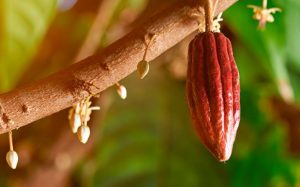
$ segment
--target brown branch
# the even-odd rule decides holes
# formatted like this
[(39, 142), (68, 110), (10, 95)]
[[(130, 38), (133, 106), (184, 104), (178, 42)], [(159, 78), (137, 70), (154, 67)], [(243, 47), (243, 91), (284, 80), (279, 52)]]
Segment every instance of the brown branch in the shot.
[[(150, 48), (147, 56), (148, 60), (152, 60), (183, 39), (197, 29), (197, 23), (193, 14), (199, 14), (198, 20), (203, 22), (204, 18), (203, 13), (203, 1), (198, 0), (198, 6), (193, 2), (184, 1), (158, 14), (151, 18), (142, 26), (134, 30), (122, 38), (106, 48), (101, 52), (87, 58), (57, 73), (24, 87), (0, 95), (0, 133), (4, 133), (12, 129), (15, 129), (52, 114), (68, 107), (92, 93), (93, 94), (99, 93), (136, 70), (137, 63), (142, 59), (145, 48), (144, 36), (148, 34), (156, 34), (156, 38)], [(216, 14), (232, 5), (237, 0), (223, 0), (219, 2)]]

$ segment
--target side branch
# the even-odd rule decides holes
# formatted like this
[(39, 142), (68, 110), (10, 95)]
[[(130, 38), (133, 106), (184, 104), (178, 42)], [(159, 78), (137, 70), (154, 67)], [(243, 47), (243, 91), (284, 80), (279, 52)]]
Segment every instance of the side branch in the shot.
[[(192, 1), (184, 1), (158, 14), (151, 18), (142, 26), (135, 29), (121, 39), (106, 48), (102, 51), (91, 56), (63, 70), (31, 84), (0, 95), (0, 134), (16, 128), (24, 126), (32, 122), (62, 110), (71, 106), (76, 102), (86, 97), (90, 94), (95, 94), (99, 93), (136, 70), (137, 63), (142, 60), (146, 45), (144, 39), (147, 34), (156, 34), (155, 41), (152, 43), (147, 55), (148, 61), (152, 60), (196, 30), (198, 26), (197, 21), (204, 22), (203, 7), (204, 0), (197, 0), (198, 4), (196, 4)], [(216, 13), (217, 14), (232, 5), (236, 0), (220, 0)], [(192, 15), (198, 15), (197, 17)]]

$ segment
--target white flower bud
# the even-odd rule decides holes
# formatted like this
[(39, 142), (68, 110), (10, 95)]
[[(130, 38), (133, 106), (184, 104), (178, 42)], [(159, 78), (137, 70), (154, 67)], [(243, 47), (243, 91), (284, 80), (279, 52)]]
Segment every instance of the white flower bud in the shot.
[(140, 79), (142, 79), (148, 74), (149, 70), (149, 63), (145, 60), (143, 60), (139, 62), (137, 66), (137, 70), (139, 74)]
[(81, 124), (81, 119), (79, 114), (77, 113), (76, 113), (72, 115), (70, 121), (70, 126), (72, 130), (73, 133), (76, 133)]
[(11, 150), (7, 152), (6, 159), (8, 164), (12, 169), (16, 169), (16, 168), (18, 161), (18, 156), (16, 152), (12, 150)]
[(79, 113), (80, 111), (81, 105), (80, 107), (80, 102), (78, 102), (72, 107), (75, 108), (75, 113)]
[(78, 129), (78, 133), (77, 131), (78, 138), (80, 141), (81, 142), (85, 144), (88, 140), (90, 135), (90, 128), (88, 126), (84, 125), (80, 126)]
[(71, 120), (74, 114), (74, 108), (70, 108), (68, 116), (68, 119)]
[(119, 96), (123, 99), (126, 99), (127, 95), (127, 91), (126, 87), (122, 85), (118, 85), (117, 88), (117, 92)]

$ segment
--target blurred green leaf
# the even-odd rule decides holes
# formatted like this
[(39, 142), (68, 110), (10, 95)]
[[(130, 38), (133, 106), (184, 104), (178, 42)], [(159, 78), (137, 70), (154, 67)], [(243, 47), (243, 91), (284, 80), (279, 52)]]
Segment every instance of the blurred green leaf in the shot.
[[(251, 9), (246, 10), (248, 4), (253, 4), (253, 1), (242, 1), (236, 5), (231, 8), (226, 12), (225, 16), (225, 20), (227, 20), (230, 27), (243, 44), (248, 47), (248, 53), (253, 54), (253, 59), (260, 59), (252, 63), (252, 66), (254, 63), (256, 68), (262, 68), (264, 73), (270, 77), (274, 86), (276, 86), (281, 96), (287, 100), (293, 99), (293, 89), (290, 84), (290, 80), (287, 69), (286, 65), (287, 61), (285, 35), (283, 14), (278, 13), (274, 15), (275, 19), (275, 23), (268, 23), (266, 29), (262, 31), (256, 29), (257, 25), (257, 21), (252, 19), (252, 14), (253, 14)], [(273, 7), (277, 5), (269, 3), (268, 7)]]
[(300, 31), (300, 24), (299, 20), (300, 12), (299, 13), (300, 7), (300, 1), (294, 0), (287, 0), (284, 4), (285, 6), (283, 11), (285, 22), (284, 28), (286, 29), (286, 39), (287, 44), (286, 46), (289, 59), (297, 68), (299, 72), (300, 70), (300, 55), (299, 51)]
[(272, 187), (277, 186), (295, 186), (296, 182), (296, 178), (293, 172), (293, 166), (287, 158), (283, 155), (284, 151), (284, 146), (283, 141), (284, 135), (281, 127), (270, 124), (269, 128), (267, 128), (259, 133), (257, 133), (258, 139), (256, 139), (256, 144), (253, 150), (243, 158), (240, 158), (232, 161), (231, 169), (232, 179), (230, 186), (237, 187), (255, 187), (268, 186)]
[(1, 0), (0, 3), (0, 53), (0, 91), (6, 91), (12, 88), (16, 83), (21, 73), (26, 67), (37, 50), (40, 42), (45, 33), (50, 21), (54, 14), (56, 9), (57, 0), (28, 0), (24, 1), (14, 0)]
[[(152, 66), (149, 76), (151, 79), (146, 77), (145, 80), (138, 81), (135, 73), (127, 79), (125, 84), (128, 90), (128, 97), (125, 102), (119, 99), (116, 94), (116, 101), (106, 117), (103, 138), (99, 145), (96, 160), (97, 169), (93, 178), (92, 186), (110, 187), (125, 186), (152, 186), (186, 186), (190, 187), (207, 186), (219, 186), (223, 185), (226, 178), (224, 164), (217, 162), (205, 148), (201, 144), (195, 133), (189, 120), (185, 96), (185, 85), (179, 82), (174, 81), (163, 74), (163, 70)], [(152, 89), (150, 96), (149, 89)]]

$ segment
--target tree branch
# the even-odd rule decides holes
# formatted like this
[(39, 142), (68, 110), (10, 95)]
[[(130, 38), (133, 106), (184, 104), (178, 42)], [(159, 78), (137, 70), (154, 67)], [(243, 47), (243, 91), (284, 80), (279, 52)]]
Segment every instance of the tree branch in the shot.
[[(101, 52), (95, 54), (59, 72), (31, 84), (0, 95), (0, 134), (25, 125), (71, 106), (75, 103), (91, 94), (96, 94), (104, 90), (118, 81), (124, 78), (134, 71), (138, 62), (141, 61), (146, 47), (144, 37), (148, 34), (154, 34), (157, 36), (148, 51), (147, 60), (152, 60), (183, 39), (197, 29), (197, 25), (196, 17), (191, 15), (199, 14), (197, 18), (200, 22), (204, 22), (203, 7), (203, 0), (198, 0), (198, 5), (193, 1), (183, 1), (152, 17), (142, 26), (135, 29), (121, 39), (106, 48)], [(237, 0), (220, 0), (216, 13), (217, 14), (232, 5)]]

